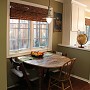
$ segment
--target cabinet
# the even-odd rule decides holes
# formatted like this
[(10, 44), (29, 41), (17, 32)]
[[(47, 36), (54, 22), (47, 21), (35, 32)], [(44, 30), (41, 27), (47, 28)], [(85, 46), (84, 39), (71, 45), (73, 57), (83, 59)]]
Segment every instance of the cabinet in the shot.
[(79, 31), (85, 31), (85, 8), (83, 6), (76, 4), (72, 3), (72, 29), (70, 30), (75, 31), (81, 30)]

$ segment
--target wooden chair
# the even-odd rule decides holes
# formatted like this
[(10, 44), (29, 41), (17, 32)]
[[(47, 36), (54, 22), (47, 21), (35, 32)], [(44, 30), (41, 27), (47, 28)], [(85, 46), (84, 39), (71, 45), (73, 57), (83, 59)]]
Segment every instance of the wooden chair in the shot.
[(56, 73), (51, 75), (49, 81), (49, 83), (48, 90), (51, 90), (52, 87), (55, 86), (62, 89), (63, 90), (67, 90), (65, 89), (71, 88), (71, 90), (73, 90), (70, 78), (71, 71), (74, 63), (76, 59), (74, 58), (72, 59), (63, 65), (63, 67), (61, 67), (59, 72)]
[(25, 82), (27, 85), (29, 90), (33, 90), (32, 87), (32, 85), (31, 85), (33, 81), (38, 80), (40, 78), (38, 77), (30, 78), (30, 73), (27, 72), (24, 66), (23, 62), (18, 61), (17, 58), (10, 58), (10, 59), (12, 66), (11, 71), (17, 76), (21, 79), (22, 78)]

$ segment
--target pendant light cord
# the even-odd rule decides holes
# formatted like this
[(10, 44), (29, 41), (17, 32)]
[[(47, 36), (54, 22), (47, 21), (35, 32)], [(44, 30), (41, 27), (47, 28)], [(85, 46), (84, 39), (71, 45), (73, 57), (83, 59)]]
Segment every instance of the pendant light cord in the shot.
[(49, 8), (50, 6), (50, 0), (49, 1)]
[(50, 4), (50, 0), (49, 1), (48, 12), (48, 14), (46, 20), (49, 24), (50, 24), (52, 20), (51, 15), (51, 9)]

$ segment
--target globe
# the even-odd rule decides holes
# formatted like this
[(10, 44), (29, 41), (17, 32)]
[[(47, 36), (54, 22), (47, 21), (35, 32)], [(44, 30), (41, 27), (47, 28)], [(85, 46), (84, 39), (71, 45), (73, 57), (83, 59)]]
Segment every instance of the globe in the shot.
[(88, 39), (86, 34), (79, 34), (77, 37), (77, 41), (80, 45), (80, 48), (84, 48), (82, 45), (86, 44)]

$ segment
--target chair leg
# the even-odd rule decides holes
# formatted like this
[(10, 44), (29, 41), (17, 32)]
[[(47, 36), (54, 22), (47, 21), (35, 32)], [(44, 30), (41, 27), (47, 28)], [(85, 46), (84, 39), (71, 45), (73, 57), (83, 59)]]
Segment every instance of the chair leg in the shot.
[(50, 88), (51, 78), (49, 79), (48, 90), (50, 90)]
[(71, 80), (69, 78), (69, 82), (70, 84), (71, 90), (73, 90)]
[(61, 86), (62, 84), (62, 90), (64, 90), (64, 83), (62, 81)]

